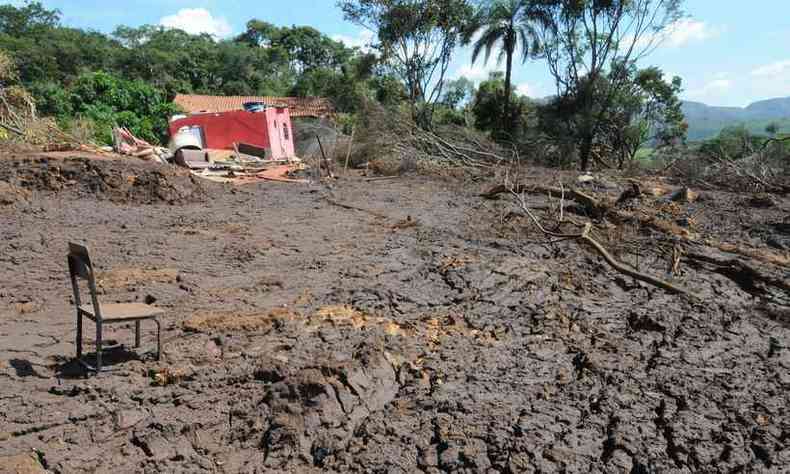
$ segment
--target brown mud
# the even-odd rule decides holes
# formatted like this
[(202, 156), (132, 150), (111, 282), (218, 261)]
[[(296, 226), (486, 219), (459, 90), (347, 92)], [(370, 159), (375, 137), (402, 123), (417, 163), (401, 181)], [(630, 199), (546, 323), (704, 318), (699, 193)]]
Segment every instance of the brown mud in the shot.
[[(0, 471), (19, 465), (31, 472), (495, 472), (788, 472), (790, 461), (790, 310), (759, 301), (724, 275), (682, 262), (676, 282), (702, 296), (702, 302), (692, 302), (618, 275), (592, 251), (573, 242), (549, 243), (523, 220), (511, 200), (485, 201), (477, 195), (492, 183), (413, 177), (371, 182), (347, 177), (328, 187), (272, 183), (235, 187), (203, 182), (169, 168), (130, 161), (26, 158), (1, 161), (0, 183)], [(75, 325), (64, 252), (68, 241), (87, 241), (96, 266), (102, 302), (147, 301), (165, 309), (162, 360), (153, 361), (154, 327), (144, 325), (143, 349), (135, 352), (131, 327), (108, 326), (104, 336), (120, 343), (108, 356), (113, 372), (88, 378), (73, 361)], [(788, 197), (772, 196), (770, 205), (746, 206), (751, 196), (705, 191), (696, 203), (666, 204), (665, 215), (720, 241), (788, 252)], [(599, 238), (620, 258), (660, 277), (667, 271), (666, 250), (649, 230), (601, 227)], [(616, 198), (626, 185), (614, 179), (588, 188)], [(554, 179), (553, 171), (534, 169), (530, 179), (545, 184)], [(530, 195), (533, 207), (554, 206), (557, 201)]]

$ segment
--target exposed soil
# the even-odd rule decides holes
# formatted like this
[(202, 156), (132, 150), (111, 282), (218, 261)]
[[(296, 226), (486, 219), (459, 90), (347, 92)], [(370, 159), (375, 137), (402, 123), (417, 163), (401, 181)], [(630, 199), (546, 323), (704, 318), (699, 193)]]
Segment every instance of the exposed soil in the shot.
[[(675, 282), (702, 296), (698, 303), (622, 277), (589, 249), (572, 242), (547, 243), (508, 198), (486, 201), (477, 195), (493, 183), (414, 177), (376, 181), (348, 177), (326, 187), (269, 182), (239, 187), (202, 182), (170, 168), (130, 161), (26, 157), (0, 161), (0, 471), (16, 466), (35, 472), (451, 472), (788, 472), (790, 461), (790, 310), (757, 300), (728, 276), (684, 263)], [(97, 270), (101, 302), (149, 302), (163, 309), (163, 358), (154, 361), (154, 324), (143, 326), (143, 349), (132, 349), (133, 327), (105, 326), (105, 337), (120, 343), (108, 356), (113, 372), (87, 377), (74, 361), (75, 318), (66, 266), (66, 243), (87, 241)], [(662, 212), (697, 232), (720, 240), (787, 253), (789, 200), (705, 191), (696, 203), (667, 203)], [(666, 246), (647, 230), (602, 226), (599, 237), (621, 259), (663, 278), (667, 268)], [(584, 185), (592, 191), (617, 197), (626, 186), (618, 177)], [(555, 173), (535, 168), (529, 178), (545, 185)], [(558, 202), (531, 196), (535, 208)]]

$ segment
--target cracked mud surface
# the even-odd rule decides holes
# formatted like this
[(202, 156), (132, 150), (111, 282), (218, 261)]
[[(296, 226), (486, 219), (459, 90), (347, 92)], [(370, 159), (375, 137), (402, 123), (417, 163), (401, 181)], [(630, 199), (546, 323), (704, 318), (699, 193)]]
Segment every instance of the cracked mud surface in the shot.
[[(686, 266), (680, 281), (704, 297), (698, 304), (622, 278), (587, 249), (572, 243), (546, 244), (540, 235), (514, 232), (501, 217), (514, 207), (509, 201), (486, 202), (476, 196), (483, 186), (414, 177), (388, 181), (339, 180), (332, 189), (272, 183), (236, 188), (205, 184), (152, 168), (76, 162), (58, 164), (61, 170), (88, 168), (101, 184), (59, 171), (60, 180), (32, 160), (2, 173), (10, 199), (0, 212), (0, 470), (18, 465), (35, 472), (414, 472), (787, 472), (790, 460), (790, 311), (760, 305), (725, 277)], [(134, 351), (132, 327), (105, 326), (105, 337), (126, 344), (109, 352), (113, 372), (86, 379), (74, 362), (74, 317), (64, 251), (69, 240), (86, 240), (97, 268), (101, 302), (149, 301), (163, 309), (163, 357), (157, 363), (148, 352), (155, 344), (153, 327), (143, 323), (143, 348)], [(787, 235), (770, 231), (788, 211), (787, 197), (774, 208), (735, 215), (727, 207), (741, 197), (722, 194), (707, 200), (698, 226), (723, 237), (781, 242)], [(647, 246), (641, 264), (658, 275), (667, 267), (659, 252)], [(367, 211), (342, 208), (329, 201), (351, 204)], [(127, 175), (146, 176), (139, 188)]]

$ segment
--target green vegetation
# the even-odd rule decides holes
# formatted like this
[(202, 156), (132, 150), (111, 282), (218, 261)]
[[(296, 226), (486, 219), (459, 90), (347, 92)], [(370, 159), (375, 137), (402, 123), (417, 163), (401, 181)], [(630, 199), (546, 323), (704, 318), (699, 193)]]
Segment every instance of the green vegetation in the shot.
[(111, 35), (65, 27), (60, 24), (60, 11), (45, 9), (40, 2), (30, 2), (20, 7), (0, 5), (0, 50), (6, 51), (16, 64), (20, 83), (33, 94), (40, 112), (55, 117), (66, 129), (73, 123), (89, 123), (97, 141), (108, 143), (110, 128), (115, 124), (126, 126), (143, 138), (156, 142), (165, 138), (167, 116), (175, 110), (169, 103), (177, 92), (224, 95), (325, 96), (333, 100), (340, 112), (355, 112), (363, 99), (379, 100), (386, 103), (402, 100), (404, 87), (387, 71), (382, 71), (378, 60), (372, 55), (347, 47), (312, 28), (297, 26), (280, 28), (262, 21), (250, 20), (244, 33), (233, 39), (218, 41), (208, 35), (191, 35), (183, 31), (148, 25), (137, 28), (120, 27)]
[(338, 5), (344, 13), (346, 19), (373, 32), (377, 38), (382, 69), (400, 80), (405, 87), (413, 119), (423, 127), (431, 127), (436, 108), (444, 96), (443, 91), (446, 75), (453, 56), (474, 11), (467, 0), (424, 0), (417, 2), (410, 0), (340, 0)]
[(492, 51), (499, 45), (498, 62), (505, 60), (505, 70), (501, 124), (501, 131), (512, 136), (520, 116), (518, 107), (511, 108), (513, 58), (518, 48), (522, 53), (522, 63), (532, 56), (537, 56), (540, 50), (536, 23), (541, 19), (535, 7), (535, 2), (516, 0), (496, 0), (482, 6), (474, 17), (465, 34), (465, 40), (468, 44), (479, 34), (473, 45), (472, 63), (476, 62), (483, 50), (485, 63), (489, 61)]
[[(666, 78), (658, 68), (637, 68), (651, 50), (657, 34), (681, 16), (681, 0), (647, 0), (599, 2), (590, 0), (338, 0), (346, 19), (372, 31), (375, 43), (366, 49), (351, 48), (308, 26), (281, 27), (253, 18), (241, 35), (225, 40), (157, 26), (119, 27), (109, 35), (62, 26), (59, 11), (46, 9), (39, 2), (0, 6), (0, 48), (12, 58), (19, 72), (17, 83), (32, 94), (41, 114), (55, 118), (64, 129), (89, 129), (96, 141), (108, 143), (112, 125), (125, 126), (144, 139), (157, 143), (165, 137), (168, 116), (176, 112), (171, 102), (176, 93), (231, 95), (324, 96), (334, 101), (343, 129), (349, 132), (371, 101), (408, 117), (426, 131), (447, 125), (474, 128), (526, 156), (536, 156), (548, 164), (619, 166), (645, 158), (641, 149), (684, 146), (687, 130), (678, 96), (681, 90), (680, 78)], [(511, 75), (518, 62), (544, 64), (557, 83), (557, 96), (540, 104), (514, 92)], [(462, 44), (472, 44), (473, 60), (488, 60), (495, 53), (506, 69), (477, 85), (467, 78), (448, 79), (448, 68)], [(623, 37), (621, 24), (639, 25)], [(779, 120), (774, 133), (781, 133), (785, 124)]]
[(753, 134), (764, 134), (767, 126), (774, 123), (778, 126), (777, 131), (781, 133), (790, 133), (790, 97), (761, 101), (744, 108), (728, 107), (716, 107), (694, 102), (683, 102), (683, 112), (689, 125), (688, 138), (693, 141), (698, 141), (714, 139), (725, 127), (742, 126), (748, 129)]

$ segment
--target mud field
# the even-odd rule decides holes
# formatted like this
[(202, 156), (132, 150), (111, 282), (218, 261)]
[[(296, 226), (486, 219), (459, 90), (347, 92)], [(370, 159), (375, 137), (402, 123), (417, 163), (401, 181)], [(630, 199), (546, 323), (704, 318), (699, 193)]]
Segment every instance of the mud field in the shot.
[[(260, 472), (789, 472), (790, 460), (790, 311), (757, 300), (729, 277), (686, 264), (675, 281), (702, 296), (697, 303), (615, 273), (596, 253), (573, 242), (549, 243), (518, 216), (512, 199), (484, 200), (477, 195), (494, 182), (413, 177), (369, 182), (360, 177), (340, 179), (332, 187), (269, 183), (239, 187), (202, 182), (166, 168), (108, 160), (24, 158), (3, 160), (0, 175), (0, 472)], [(119, 343), (107, 356), (114, 371), (87, 379), (74, 360), (75, 320), (66, 265), (66, 243), (87, 241), (98, 275), (101, 302), (150, 302), (164, 309), (162, 360), (154, 361), (155, 327), (144, 324), (142, 350), (132, 350), (133, 328), (105, 325), (105, 338)], [(774, 197), (770, 206), (748, 205), (742, 195), (703, 191), (704, 206), (687, 205), (675, 212), (692, 215), (699, 232), (785, 253), (790, 249), (789, 198)], [(647, 230), (622, 237), (639, 243), (642, 269), (661, 276), (667, 260)], [(622, 190), (617, 181), (590, 185), (615, 196)], [(550, 171), (534, 170), (530, 179), (545, 183), (554, 178)], [(632, 250), (613, 248), (624, 261), (633, 262)], [(529, 197), (535, 208), (552, 203), (546, 198)], [(94, 337), (86, 325), (87, 348)]]

